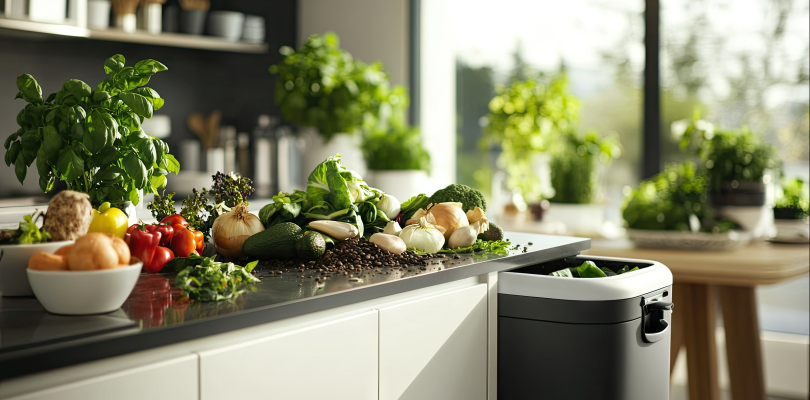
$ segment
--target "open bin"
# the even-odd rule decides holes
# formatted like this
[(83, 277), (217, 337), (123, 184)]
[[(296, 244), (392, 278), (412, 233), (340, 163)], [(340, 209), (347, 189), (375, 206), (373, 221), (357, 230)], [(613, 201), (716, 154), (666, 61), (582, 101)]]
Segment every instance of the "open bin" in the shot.
[[(652, 261), (591, 256), (575, 256), (499, 273), (498, 316), (498, 398), (502, 400), (542, 398), (560, 400), (645, 400), (669, 398), (670, 325), (672, 308), (672, 274), (665, 265)], [(549, 276), (551, 272), (581, 265), (586, 259), (615, 271), (627, 266), (640, 270), (602, 278), (572, 278)]]

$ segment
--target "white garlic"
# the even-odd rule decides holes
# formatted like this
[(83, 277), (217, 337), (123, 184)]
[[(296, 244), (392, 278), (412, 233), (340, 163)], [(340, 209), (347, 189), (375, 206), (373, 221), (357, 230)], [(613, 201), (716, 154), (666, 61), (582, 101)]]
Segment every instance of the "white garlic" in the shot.
[(404, 241), (397, 236), (392, 235), (383, 233), (375, 233), (370, 237), (369, 241), (375, 244), (382, 249), (386, 251), (390, 252), (394, 254), (400, 254), (406, 251), (406, 245)]
[(389, 222), (388, 222), (382, 233), (396, 236), (400, 236), (399, 235), (402, 229), (397, 221), (391, 221)]
[(480, 221), (474, 224), (462, 227), (455, 230), (448, 240), (448, 246), (452, 249), (454, 249), (471, 246), (476, 242), (479, 229), (483, 223)]
[(336, 239), (341, 240), (352, 238), (357, 236), (359, 232), (356, 226), (344, 222), (327, 220), (323, 220), (319, 221), (314, 221), (309, 223), (309, 227), (313, 229), (326, 234)]

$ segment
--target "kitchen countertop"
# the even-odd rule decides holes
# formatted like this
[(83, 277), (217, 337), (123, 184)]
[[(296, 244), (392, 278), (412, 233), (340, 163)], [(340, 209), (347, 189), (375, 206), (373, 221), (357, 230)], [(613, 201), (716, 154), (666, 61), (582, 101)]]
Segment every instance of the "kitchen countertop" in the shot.
[(109, 314), (89, 316), (61, 316), (46, 312), (34, 297), (0, 298), (0, 380), (16, 377), (178, 343), (244, 328), (450, 282), (487, 273), (507, 270), (577, 254), (590, 248), (590, 239), (518, 233), (507, 233), (506, 238), (521, 247), (505, 256), (482, 253), (461, 255), (461, 260), (437, 259), (423, 270), (416, 266), (398, 269), (385, 267), (378, 273), (370, 271), (359, 276), (362, 281), (354, 282), (341, 275), (330, 277), (320, 284), (314, 279), (299, 279), (300, 275), (313, 275), (308, 272), (276, 275), (258, 265), (256, 275), (264, 279), (238, 298), (216, 302), (190, 302), (181, 300), (171, 275), (142, 274), (133, 292), (121, 309)]

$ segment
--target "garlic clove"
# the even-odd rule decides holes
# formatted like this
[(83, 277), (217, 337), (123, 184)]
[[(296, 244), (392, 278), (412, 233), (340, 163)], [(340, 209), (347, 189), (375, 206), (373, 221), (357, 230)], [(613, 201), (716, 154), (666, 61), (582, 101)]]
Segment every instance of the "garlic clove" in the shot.
[(400, 236), (399, 235), (402, 229), (397, 221), (391, 221), (389, 222), (388, 222), (382, 233), (396, 236)]
[(477, 239), (478, 229), (477, 225), (471, 225), (459, 228), (454, 231), (448, 240), (448, 246), (453, 249), (461, 248), (470, 246), (475, 243)]
[(309, 223), (309, 227), (322, 233), (324, 233), (338, 240), (343, 240), (356, 237), (359, 232), (357, 227), (348, 223), (337, 221), (323, 220), (321, 221), (314, 221)]
[(397, 236), (392, 235), (383, 233), (375, 233), (370, 237), (369, 241), (375, 244), (382, 249), (389, 252), (396, 254), (400, 254), (406, 251), (406, 245), (404, 241)]

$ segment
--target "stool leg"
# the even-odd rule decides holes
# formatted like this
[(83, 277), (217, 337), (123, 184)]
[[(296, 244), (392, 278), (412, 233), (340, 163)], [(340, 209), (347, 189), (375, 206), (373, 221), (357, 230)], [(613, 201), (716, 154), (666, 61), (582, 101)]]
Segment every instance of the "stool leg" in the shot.
[(724, 321), (729, 374), (732, 396), (733, 400), (762, 400), (766, 398), (766, 394), (760, 337), (757, 315), (756, 295), (754, 287), (740, 287), (722, 286), (718, 288)]
[(719, 400), (719, 393), (715, 331), (715, 308), (716, 300), (714, 287), (706, 285), (690, 284), (683, 286), (679, 294), (680, 302), (676, 307), (683, 305), (684, 313), (689, 319), (683, 323), (683, 338), (687, 353), (687, 358), (689, 398), (693, 400)]

